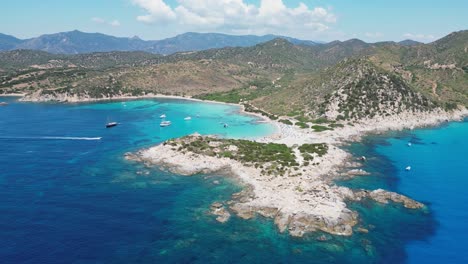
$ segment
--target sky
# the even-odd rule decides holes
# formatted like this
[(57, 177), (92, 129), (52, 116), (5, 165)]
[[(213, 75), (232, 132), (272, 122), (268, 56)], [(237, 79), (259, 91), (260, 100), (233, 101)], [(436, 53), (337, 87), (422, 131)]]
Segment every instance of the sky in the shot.
[(115, 36), (128, 37), (137, 36), (146, 40), (156, 40), (170, 37), (187, 32), (214, 32), (238, 35), (249, 34), (259, 35), (274, 34), (318, 41), (344, 40), (357, 38), (370, 42), (411, 39), (424, 42), (431, 42), (454, 31), (468, 29), (468, 0), (15, 0), (11, 0), (1, 2), (0, 32), (22, 38), (36, 37), (40, 35), (75, 30), (87, 32), (98, 32)]

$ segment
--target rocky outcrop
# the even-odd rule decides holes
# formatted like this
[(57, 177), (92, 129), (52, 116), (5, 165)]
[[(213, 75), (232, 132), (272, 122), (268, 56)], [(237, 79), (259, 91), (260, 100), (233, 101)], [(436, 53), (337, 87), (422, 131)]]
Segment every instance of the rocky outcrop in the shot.
[(264, 217), (273, 219), (275, 224), (280, 232), (282, 233), (287, 231), (291, 236), (300, 237), (307, 233), (319, 231), (327, 232), (331, 234), (347, 236), (352, 235), (352, 227), (357, 223), (358, 217), (357, 213), (345, 208), (339, 216), (339, 217), (335, 219), (326, 216), (326, 214), (322, 215), (302, 211), (295, 213), (291, 213), (285, 210), (284, 213), (282, 210), (275, 207), (261, 207), (251, 206), (250, 202), (254, 199), (250, 196), (251, 192), (241, 192), (233, 195), (233, 200), (229, 202), (232, 205), (228, 208), (235, 213), (239, 217), (243, 219), (251, 219), (258, 215)]
[(419, 209), (424, 207), (424, 204), (416, 201), (403, 195), (393, 192), (386, 191), (382, 189), (376, 189), (378, 190), (370, 191), (364, 190), (358, 191), (354, 193), (354, 200), (360, 200), (364, 198), (368, 198), (380, 203), (384, 204), (388, 204), (390, 202), (398, 203), (402, 204), (405, 208), (414, 209)]

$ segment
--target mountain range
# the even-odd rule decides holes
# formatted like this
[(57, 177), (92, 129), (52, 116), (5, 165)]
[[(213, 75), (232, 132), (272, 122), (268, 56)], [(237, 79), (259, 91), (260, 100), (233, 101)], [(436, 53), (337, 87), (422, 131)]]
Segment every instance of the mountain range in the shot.
[[(0, 51), (5, 51), (21, 49), (38, 50), (56, 54), (77, 54), (97, 52), (126, 51), (143, 51), (158, 54), (166, 55), (178, 52), (189, 51), (195, 51), (228, 47), (247, 47), (252, 46), (278, 38), (283, 38), (294, 44), (299, 45), (315, 46), (325, 44), (324, 42), (316, 42), (308, 40), (302, 40), (285, 36), (269, 35), (260, 36), (250, 35), (231, 35), (215, 33), (197, 33), (191, 32), (160, 40), (151, 40), (145, 41), (135, 36), (130, 38), (124, 37), (116, 37), (98, 33), (87, 33), (76, 30), (73, 31), (42, 35), (38, 37), (27, 39), (19, 39), (10, 35), (0, 34)], [(421, 43), (411, 40), (406, 40), (401, 42), (402, 45), (416, 45)]]
[(286, 39), (292, 43), (304, 45), (317, 45), (318, 43), (310, 41), (281, 36), (271, 35), (258, 36), (252, 35), (243, 35), (239, 36), (214, 33), (197, 33), (191, 32), (178, 35), (174, 37), (161, 40), (150, 40), (146, 41), (141, 39), (136, 36), (131, 38), (111, 36), (99, 33), (87, 33), (76, 30), (74, 31), (43, 35), (35, 38), (27, 39), (22, 40), (12, 36), (0, 34), (0, 51), (4, 51), (20, 49), (39, 50), (57, 54), (78, 54), (96, 52), (125, 51), (142, 51), (166, 55), (183, 51), (195, 51), (215, 48), (232, 47), (244, 47), (251, 46), (280, 37)]
[(233, 103), (248, 103), (250, 110), (255, 109), (271, 115), (289, 115), (299, 120), (323, 117), (332, 120), (351, 120), (396, 114), (407, 111), (430, 111), (437, 108), (452, 109), (462, 106), (468, 107), (468, 30), (452, 33), (432, 43), (424, 44), (409, 42), (400, 43), (390, 42), (369, 43), (356, 39), (313, 45), (296, 44), (284, 38), (277, 38), (252, 46), (215, 48), (190, 52), (180, 52), (165, 56), (141, 51), (124, 51), (102, 52), (70, 55), (31, 50), (16, 50), (0, 52), (0, 93), (25, 93), (24, 100), (43, 101), (77, 101), (114, 98), (122, 96), (140, 96), (154, 94), (179, 95)]

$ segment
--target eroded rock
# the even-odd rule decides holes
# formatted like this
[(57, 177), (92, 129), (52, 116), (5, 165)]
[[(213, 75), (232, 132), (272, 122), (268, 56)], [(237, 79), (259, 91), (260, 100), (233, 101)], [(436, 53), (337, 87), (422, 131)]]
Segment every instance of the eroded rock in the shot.
[(393, 202), (402, 204), (405, 208), (414, 209), (420, 209), (424, 207), (424, 204), (423, 204), (405, 196), (394, 192), (386, 191), (382, 189), (376, 189), (378, 190), (370, 191), (362, 190), (354, 193), (355, 197), (353, 198), (356, 200), (360, 200), (363, 198), (369, 198), (377, 202), (384, 204), (388, 204), (389, 202)]

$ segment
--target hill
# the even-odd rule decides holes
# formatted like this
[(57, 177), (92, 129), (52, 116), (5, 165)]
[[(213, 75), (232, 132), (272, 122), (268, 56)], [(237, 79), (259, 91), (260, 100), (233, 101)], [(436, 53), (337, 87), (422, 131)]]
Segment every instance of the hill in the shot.
[(5, 50), (9, 50), (14, 49), (23, 41), (15, 37), (9, 35), (1, 34), (0, 32), (0, 51)]
[(403, 46), (413, 46), (423, 44), (423, 43), (409, 39), (404, 40), (397, 43)]

